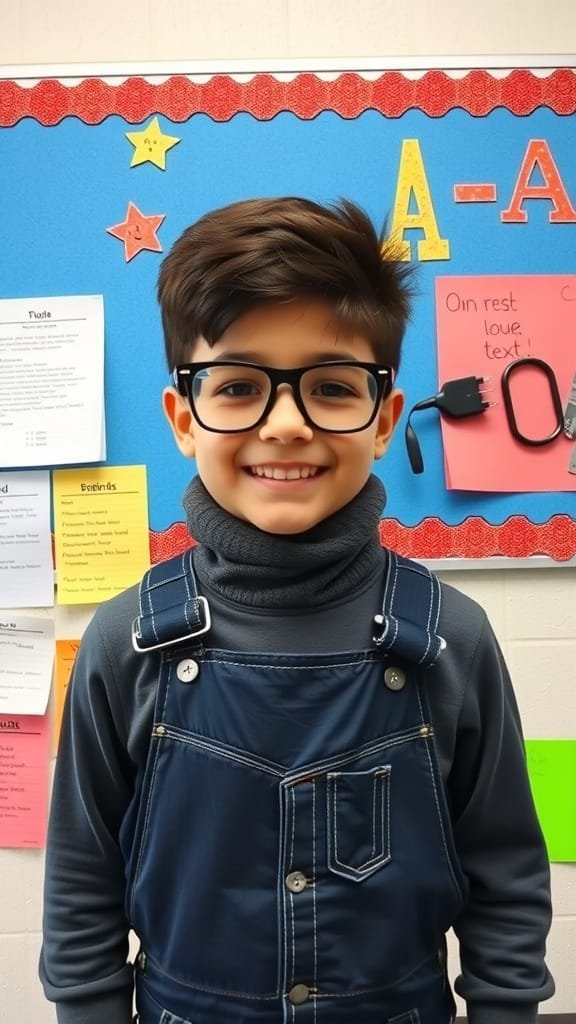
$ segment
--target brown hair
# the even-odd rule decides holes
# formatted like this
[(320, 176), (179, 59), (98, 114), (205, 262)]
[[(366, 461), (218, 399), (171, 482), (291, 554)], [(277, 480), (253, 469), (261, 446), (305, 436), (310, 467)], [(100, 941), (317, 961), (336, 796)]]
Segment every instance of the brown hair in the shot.
[(397, 369), (402, 338), (410, 312), (413, 266), (396, 258), (393, 246), (377, 233), (367, 214), (348, 199), (327, 207), (303, 198), (288, 197), (242, 201), (207, 213), (184, 231), (163, 261), (159, 276), (158, 289), (169, 369), (189, 359), (194, 342), (202, 336), (212, 346), (236, 319), (258, 304), (288, 301), (303, 297), (325, 298), (334, 308), (337, 325), (347, 331), (357, 330), (372, 342), (377, 359)]

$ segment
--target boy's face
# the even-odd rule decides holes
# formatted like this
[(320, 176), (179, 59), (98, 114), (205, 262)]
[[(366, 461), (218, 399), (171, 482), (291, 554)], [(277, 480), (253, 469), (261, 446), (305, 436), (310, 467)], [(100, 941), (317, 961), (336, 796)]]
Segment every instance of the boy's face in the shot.
[[(349, 503), (360, 492), (370, 475), (373, 459), (383, 456), (403, 407), (403, 394), (395, 389), (383, 403), (372, 425), (357, 433), (339, 434), (318, 430), (307, 424), (296, 405), (289, 384), (279, 386), (276, 401), (266, 420), (249, 432), (221, 434), (203, 429), (194, 418), (187, 400), (170, 387), (163, 394), (164, 409), (182, 454), (196, 459), (198, 472), (211, 497), (229, 513), (269, 533), (290, 535), (307, 531)], [(331, 307), (320, 300), (300, 300), (258, 307), (239, 317), (212, 348), (203, 338), (195, 344), (189, 358), (194, 361), (235, 360), (282, 368), (306, 367), (327, 360), (350, 359), (366, 362), (376, 361), (370, 341), (359, 335), (349, 336), (338, 331), (333, 322)], [(289, 470), (292, 479), (270, 479), (273, 469), (281, 477)]]

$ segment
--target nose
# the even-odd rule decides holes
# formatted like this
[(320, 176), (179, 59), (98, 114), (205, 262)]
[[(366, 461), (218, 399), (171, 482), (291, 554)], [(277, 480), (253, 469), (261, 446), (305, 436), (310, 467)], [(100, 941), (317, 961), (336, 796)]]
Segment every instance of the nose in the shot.
[(313, 430), (305, 420), (294, 399), (292, 388), (289, 384), (281, 384), (278, 388), (274, 404), (267, 417), (261, 425), (259, 433), (262, 440), (274, 440), (286, 443), (300, 439), (308, 442), (313, 436)]

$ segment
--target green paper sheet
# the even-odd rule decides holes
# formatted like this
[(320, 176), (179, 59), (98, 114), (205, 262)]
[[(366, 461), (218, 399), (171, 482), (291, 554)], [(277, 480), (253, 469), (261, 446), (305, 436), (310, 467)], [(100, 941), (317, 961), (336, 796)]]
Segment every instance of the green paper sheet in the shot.
[(527, 763), (534, 798), (540, 822), (546, 841), (549, 857), (552, 862), (576, 862), (576, 740), (526, 740)]

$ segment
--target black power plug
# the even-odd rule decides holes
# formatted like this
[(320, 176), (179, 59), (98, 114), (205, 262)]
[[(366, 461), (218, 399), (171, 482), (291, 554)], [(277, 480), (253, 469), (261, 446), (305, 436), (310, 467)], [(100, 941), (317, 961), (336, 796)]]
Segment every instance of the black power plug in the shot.
[(440, 412), (451, 418), (463, 418), (482, 413), (495, 403), (489, 401), (484, 398), (485, 392), (481, 389), (487, 382), (487, 378), (471, 376), (452, 380), (445, 383), (437, 394), (415, 404), (410, 411), (405, 430), (405, 439), (411, 468), (416, 475), (422, 473), (424, 468), (423, 460), (419, 443), (410, 421), (414, 412), (430, 408), (438, 408)]

